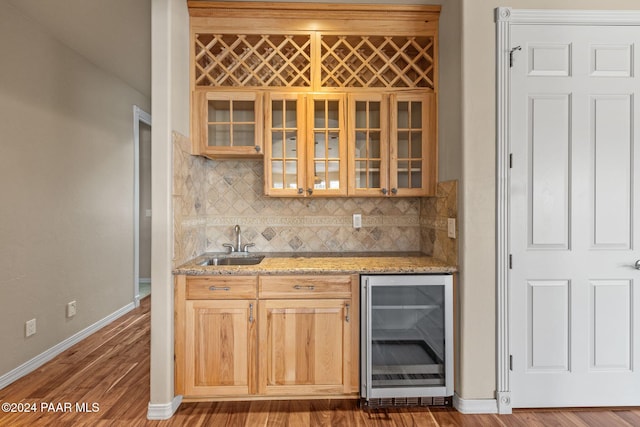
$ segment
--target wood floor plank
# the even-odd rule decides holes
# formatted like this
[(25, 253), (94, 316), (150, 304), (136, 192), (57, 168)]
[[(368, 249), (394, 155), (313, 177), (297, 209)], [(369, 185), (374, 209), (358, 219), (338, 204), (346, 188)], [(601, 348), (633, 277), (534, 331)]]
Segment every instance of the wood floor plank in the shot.
[(512, 413), (514, 414), (505, 415), (501, 415), (497, 416), (502, 424), (507, 427), (525, 427), (540, 426), (540, 421), (536, 418), (534, 413), (530, 412), (518, 412), (517, 410)]
[(250, 405), (249, 410), (246, 421), (246, 426), (257, 427), (263, 427), (267, 425), (269, 415), (270, 407), (270, 401), (253, 401)]
[[(141, 306), (71, 348), (25, 377), (0, 390), (0, 402), (35, 403), (39, 411), (32, 413), (12, 413), (0, 412), (0, 427), (37, 427), (41, 426), (72, 427), (168, 427), (177, 426), (298, 427), (302, 426), (393, 427), (614, 427), (640, 426), (640, 408), (516, 410), (510, 415), (464, 415), (451, 408), (418, 408), (360, 409), (357, 400), (339, 400), (219, 402), (183, 403), (171, 419), (162, 421), (147, 421), (146, 416), (149, 399), (150, 297), (141, 300)], [(99, 404), (99, 412), (81, 413), (74, 411), (52, 411), (40, 410), (42, 404), (59, 403)]]
[(289, 414), (287, 422), (289, 426), (318, 426), (322, 424), (312, 424), (311, 421), (311, 411), (310, 413), (311, 406), (309, 401), (290, 401), (289, 403), (288, 412)]
[(331, 425), (344, 425), (361, 427), (366, 425), (362, 416), (364, 411), (358, 409), (357, 401), (347, 400), (329, 400), (329, 406)]
[(583, 423), (582, 425), (591, 426), (596, 424), (594, 423), (601, 423), (600, 425), (610, 426), (611, 425), (623, 427), (637, 427), (639, 424), (631, 424), (610, 411), (605, 412), (598, 410), (591, 411), (578, 411), (571, 414)]
[(403, 421), (403, 425), (410, 427), (412, 426), (419, 427), (438, 427), (437, 424), (429, 411), (427, 410), (415, 411), (403, 410), (398, 412), (398, 417)]
[(266, 426), (272, 427), (287, 426), (288, 416), (287, 412), (288, 410), (288, 401), (272, 401), (270, 405), (269, 411), (269, 415)]
[(590, 425), (584, 422), (579, 416), (579, 412), (555, 411), (541, 411), (535, 414), (543, 425), (547, 426), (552, 423), (556, 425), (568, 425), (578, 427), (587, 427)]
[[(336, 420), (334, 421), (334, 417), (336, 414), (334, 414), (334, 408), (339, 408), (339, 403), (334, 403), (329, 400), (320, 399), (322, 400), (316, 400), (309, 402), (309, 409), (311, 412), (309, 418), (309, 423), (313, 425), (318, 426), (326, 425), (333, 422), (339, 422)], [(340, 418), (339, 414), (336, 418)], [(338, 414), (341, 412), (338, 409)], [(334, 425), (340, 425), (339, 423)]]
[(611, 412), (617, 417), (633, 426), (640, 426), (640, 409), (615, 409)]

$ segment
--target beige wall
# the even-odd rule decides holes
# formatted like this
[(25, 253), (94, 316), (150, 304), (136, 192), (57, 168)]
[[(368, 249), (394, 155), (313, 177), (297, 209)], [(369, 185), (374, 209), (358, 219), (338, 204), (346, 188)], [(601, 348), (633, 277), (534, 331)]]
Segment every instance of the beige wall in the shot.
[[(6, 2), (0, 2), (0, 51), (2, 55), (0, 70), (0, 192), (2, 199), (0, 206), (0, 335), (3, 341), (0, 371), (1, 376), (85, 328), (133, 302), (133, 104), (145, 109), (150, 107), (148, 99), (121, 81), (98, 68), (52, 38), (36, 24), (25, 18)], [(24, 338), (25, 320), (37, 319), (37, 334), (29, 338)], [(65, 317), (66, 303), (77, 300), (77, 315), (70, 320)]]
[(495, 189), (495, 26), (493, 18), (494, 8), (501, 6), (523, 9), (638, 9), (640, 5), (637, 0), (515, 0), (504, 1), (488, 0), (463, 0), (463, 112), (464, 119), (463, 142), (463, 170), (464, 182), (460, 191), (464, 208), (461, 227), (462, 279), (463, 286), (460, 293), (461, 321), (461, 382), (457, 391), (460, 396), (467, 399), (484, 398), (494, 398), (495, 385)]

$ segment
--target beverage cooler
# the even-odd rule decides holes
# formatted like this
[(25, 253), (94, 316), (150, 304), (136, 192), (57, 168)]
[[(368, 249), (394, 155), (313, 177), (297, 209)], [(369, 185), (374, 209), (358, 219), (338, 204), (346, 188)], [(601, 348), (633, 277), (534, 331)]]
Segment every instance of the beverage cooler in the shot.
[(451, 275), (370, 275), (361, 277), (361, 396), (368, 402), (373, 399), (397, 399), (407, 403), (406, 398), (427, 398), (453, 395), (453, 281)]

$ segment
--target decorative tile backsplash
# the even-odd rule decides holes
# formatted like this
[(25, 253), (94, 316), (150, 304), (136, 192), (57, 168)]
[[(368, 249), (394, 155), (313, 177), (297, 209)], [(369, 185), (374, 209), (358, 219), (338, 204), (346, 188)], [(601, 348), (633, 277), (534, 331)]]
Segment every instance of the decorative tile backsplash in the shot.
[(438, 182), (435, 197), (426, 197), (421, 199), (421, 213), (420, 217), (421, 227), (421, 251), (430, 255), (438, 259), (443, 260), (452, 265), (458, 266), (458, 239), (453, 239), (448, 237), (448, 218), (454, 218), (456, 221), (456, 235), (458, 238), (457, 191), (457, 181)]
[[(190, 155), (190, 140), (174, 132), (174, 188), (173, 192), (174, 210), (174, 267), (206, 251), (224, 251), (222, 244), (234, 242), (233, 226), (237, 224), (241, 226), (243, 243), (255, 243), (250, 250), (255, 252), (422, 251), (428, 254), (443, 253), (451, 249), (448, 242), (440, 243), (441, 215), (455, 213), (456, 183), (438, 186), (438, 196), (433, 198), (276, 198), (264, 196), (263, 162), (258, 160), (234, 160), (214, 161)], [(355, 212), (362, 214), (362, 228), (357, 230), (352, 227), (352, 216)], [(428, 219), (420, 210), (430, 212)], [(446, 239), (446, 218), (444, 224), (444, 236)]]
[(173, 226), (174, 230), (174, 267), (183, 263), (206, 250), (206, 225), (203, 221), (198, 224), (198, 219), (204, 217), (205, 213), (204, 198), (206, 183), (205, 165), (207, 160), (202, 157), (190, 155), (190, 140), (182, 135), (174, 132), (173, 137), (173, 198), (174, 220)]

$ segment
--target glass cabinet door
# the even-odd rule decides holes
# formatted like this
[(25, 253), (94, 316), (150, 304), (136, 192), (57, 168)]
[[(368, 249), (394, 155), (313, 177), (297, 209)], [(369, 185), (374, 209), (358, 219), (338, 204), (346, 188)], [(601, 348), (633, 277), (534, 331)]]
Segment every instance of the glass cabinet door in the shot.
[(361, 281), (361, 393), (367, 400), (371, 398), (449, 396), (453, 395), (453, 279), (451, 275), (363, 275)]
[(390, 176), (391, 195), (409, 196), (434, 195), (437, 176), (436, 166), (437, 162), (435, 111), (435, 94), (430, 93), (426, 94), (398, 94), (391, 97), (392, 120), (390, 136), (391, 144)]
[(344, 103), (344, 95), (333, 95), (329, 94), (320, 96), (310, 96), (308, 103), (308, 141), (309, 139), (307, 166), (307, 195), (347, 195), (347, 156), (345, 132)]
[(262, 157), (262, 99), (260, 94), (245, 92), (212, 92), (197, 92), (194, 96), (194, 114), (199, 115), (202, 119), (198, 128), (194, 129), (194, 137), (198, 140), (199, 154), (214, 158), (253, 157)]
[(304, 168), (305, 150), (303, 132), (304, 123), (305, 99), (304, 95), (288, 94), (270, 94), (267, 100), (268, 109), (267, 118), (265, 157), (265, 194), (269, 195), (290, 196), (297, 196), (304, 195)]
[(250, 100), (216, 99), (210, 99), (208, 102), (208, 131), (207, 146), (255, 146), (256, 121), (254, 101)]
[(371, 356), (372, 376), (370, 380), (372, 388), (436, 387), (445, 385), (445, 325), (444, 286), (371, 286)]
[(348, 123), (349, 133), (349, 194), (357, 196), (380, 196), (388, 194), (388, 98), (381, 94), (349, 94), (349, 119)]

